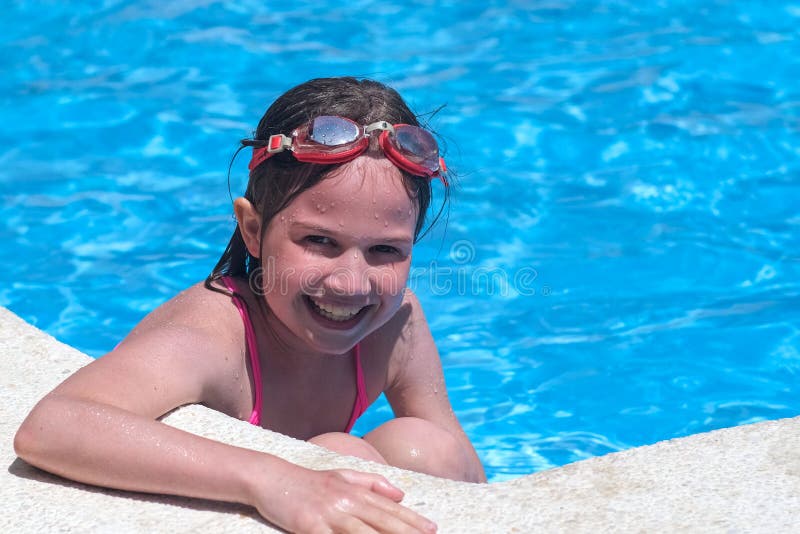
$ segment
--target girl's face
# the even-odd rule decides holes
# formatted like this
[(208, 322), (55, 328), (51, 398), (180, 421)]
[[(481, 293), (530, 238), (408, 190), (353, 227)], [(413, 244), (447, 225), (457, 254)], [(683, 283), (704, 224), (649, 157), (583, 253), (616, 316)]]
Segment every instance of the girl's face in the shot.
[(385, 158), (364, 155), (338, 168), (314, 187), (303, 192), (286, 208), (271, 220), (261, 241), (262, 285), (264, 297), (273, 316), (302, 344), (314, 350), (326, 353), (343, 354), (370, 333), (387, 322), (400, 307), (409, 272), (417, 209), (404, 187), (400, 171)]

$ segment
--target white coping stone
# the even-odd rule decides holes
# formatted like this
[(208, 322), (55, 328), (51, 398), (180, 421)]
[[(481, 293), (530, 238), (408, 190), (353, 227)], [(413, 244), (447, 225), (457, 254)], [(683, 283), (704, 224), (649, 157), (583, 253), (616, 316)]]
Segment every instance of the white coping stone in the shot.
[[(336, 455), (313, 445), (261, 429), (197, 405), (179, 409), (164, 419), (168, 424), (215, 439), (276, 454), (296, 463), (316, 469), (347, 467), (382, 473), (406, 492), (404, 503), (438, 523), (440, 532), (650, 532), (654, 531), (731, 532), (800, 532), (800, 417), (736, 427), (663, 442), (587, 460), (505, 482), (477, 485), (450, 481)], [(0, 463), (0, 533), (33, 532), (257, 532), (275, 531), (249, 507), (193, 499), (101, 489), (66, 480), (35, 469), (16, 457), (12, 447), (14, 432), (38, 399), (91, 358), (61, 343), (0, 306)]]

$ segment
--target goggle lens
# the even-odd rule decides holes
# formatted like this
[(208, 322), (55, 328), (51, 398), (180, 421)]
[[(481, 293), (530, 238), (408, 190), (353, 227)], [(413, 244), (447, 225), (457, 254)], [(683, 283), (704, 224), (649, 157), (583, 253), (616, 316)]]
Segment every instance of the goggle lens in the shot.
[(328, 146), (339, 146), (354, 142), (360, 135), (360, 128), (356, 123), (340, 117), (330, 116), (321, 116), (316, 118), (310, 123), (308, 131), (308, 139), (317, 143)]
[(398, 125), (395, 129), (394, 142), (397, 147), (405, 158), (426, 168), (432, 171), (437, 171), (439, 168), (439, 156), (438, 145), (432, 135), (427, 131), (418, 127), (407, 125)]

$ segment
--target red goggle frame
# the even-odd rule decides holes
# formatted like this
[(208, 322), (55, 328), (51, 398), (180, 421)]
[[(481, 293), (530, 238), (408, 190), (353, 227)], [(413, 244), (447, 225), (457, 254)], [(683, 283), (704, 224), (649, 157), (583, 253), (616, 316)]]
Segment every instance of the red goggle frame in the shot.
[(268, 140), (242, 139), (242, 145), (255, 147), (249, 166), (251, 171), (275, 154), (288, 150), (292, 152), (295, 159), (303, 162), (323, 164), (334, 164), (347, 162), (361, 155), (368, 148), (373, 132), (379, 132), (378, 142), (387, 158), (397, 167), (417, 176), (438, 177), (447, 185), (443, 174), (446, 170), (444, 159), (440, 157), (438, 145), (431, 133), (420, 127), (404, 124), (392, 125), (385, 121), (381, 121), (362, 126), (347, 118), (335, 116), (320, 116), (293, 131), (290, 136), (279, 134), (271, 135)]

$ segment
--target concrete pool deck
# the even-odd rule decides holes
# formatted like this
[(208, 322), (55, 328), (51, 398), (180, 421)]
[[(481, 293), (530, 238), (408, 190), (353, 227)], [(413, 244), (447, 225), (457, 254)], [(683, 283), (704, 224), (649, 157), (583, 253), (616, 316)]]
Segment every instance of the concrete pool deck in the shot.
[[(334, 455), (307, 443), (275, 434), (196, 405), (173, 412), (165, 420), (168, 424), (218, 440), (273, 453), (299, 464), (316, 469), (346, 467), (383, 473), (406, 492), (405, 504), (439, 523), (439, 532), (639, 532), (662, 531), (724, 532), (797, 532), (800, 527), (800, 417), (749, 425), (672, 440), (591, 459), (506, 482), (483, 485), (459, 483)], [(261, 532), (274, 530), (249, 507), (201, 500), (102, 489), (65, 480), (38, 470), (16, 458), (12, 446), (14, 432), (37, 400), (90, 358), (33, 327), (0, 306), (0, 492), (0, 532), (190, 532)]]

